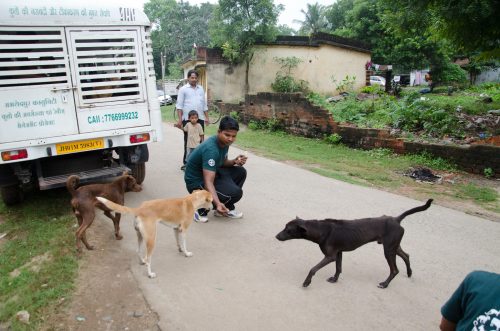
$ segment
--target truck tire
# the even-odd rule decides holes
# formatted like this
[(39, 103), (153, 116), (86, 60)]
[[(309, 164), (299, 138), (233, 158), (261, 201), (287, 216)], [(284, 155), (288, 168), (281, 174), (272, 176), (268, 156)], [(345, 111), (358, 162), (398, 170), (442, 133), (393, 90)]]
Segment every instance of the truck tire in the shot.
[(138, 184), (140, 184), (144, 181), (146, 173), (146, 170), (145, 163), (140, 163), (136, 164), (129, 164), (128, 166), (131, 170), (131, 174), (136, 180)]
[(5, 205), (10, 206), (17, 204), (23, 201), (24, 199), (24, 194), (20, 186), (16, 184), (15, 185), (11, 185), (2, 187), (0, 189), (2, 200), (3, 201)]

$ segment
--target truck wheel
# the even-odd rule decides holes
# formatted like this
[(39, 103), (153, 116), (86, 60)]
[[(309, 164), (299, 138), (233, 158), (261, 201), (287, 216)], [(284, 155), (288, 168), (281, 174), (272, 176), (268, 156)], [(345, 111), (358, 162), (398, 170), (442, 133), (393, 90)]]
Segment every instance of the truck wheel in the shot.
[(138, 164), (129, 164), (128, 166), (131, 170), (131, 174), (136, 180), (138, 184), (140, 184), (144, 181), (146, 173), (145, 163), (140, 163)]
[(20, 186), (16, 184), (15, 185), (11, 185), (3, 187), (0, 188), (1, 189), (1, 193), (2, 201), (3, 201), (5, 205), (10, 206), (17, 204), (23, 201), (24, 199), (24, 194)]

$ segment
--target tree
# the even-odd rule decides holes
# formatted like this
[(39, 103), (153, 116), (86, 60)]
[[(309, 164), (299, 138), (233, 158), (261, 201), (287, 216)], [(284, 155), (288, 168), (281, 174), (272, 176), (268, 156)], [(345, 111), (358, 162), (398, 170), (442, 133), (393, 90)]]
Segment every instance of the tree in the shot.
[(279, 13), (284, 7), (281, 5), (274, 5), (272, 0), (219, 0), (219, 3), (214, 12), (214, 16), (209, 27), (209, 33), (211, 40), (213, 46), (222, 47), (224, 57), (235, 64), (245, 63), (246, 67), (245, 76), (245, 93), (249, 92), (249, 84), (248, 79), (249, 65), (254, 53), (253, 45), (258, 41), (269, 42), (275, 39), (277, 32), (276, 26)]
[(347, 23), (346, 20), (347, 19), (346, 15), (349, 11), (353, 9), (354, 4), (354, 0), (338, 0), (333, 4), (325, 9), (325, 16), (329, 24), (330, 30), (333, 31), (345, 27)]
[(212, 16), (215, 5), (204, 3), (199, 6), (191, 6), (188, 2), (171, 0), (150, 0), (144, 7), (145, 12), (154, 25), (151, 34), (153, 46), (153, 54), (155, 61), (155, 68), (157, 73), (161, 73), (160, 56), (162, 52), (165, 54), (168, 71), (167, 77), (172, 77), (175, 73), (179, 73), (179, 70), (173, 70), (172, 64), (177, 63), (184, 59), (192, 54), (193, 44), (200, 45), (209, 45), (210, 41), (208, 33), (208, 24)]
[(299, 29), (299, 33), (311, 35), (320, 32), (324, 32), (328, 30), (328, 22), (325, 16), (325, 7), (317, 3), (313, 4), (307, 4), (307, 10), (301, 9), (301, 13), (305, 16), (305, 20), (294, 20), (294, 22), (301, 24), (301, 28)]
[(420, 23), (407, 25), (390, 13), (399, 11), (387, 7), (389, 3), (382, 0), (340, 0), (326, 9), (325, 14), (333, 29), (332, 33), (338, 35), (359, 40), (371, 45), (372, 57), (373, 62), (381, 64), (392, 64), (396, 71), (427, 68), (433, 63), (440, 63), (447, 57), (448, 49), (445, 41), (431, 38), (429, 32), (421, 26), (426, 26), (428, 18), (423, 17)]
[(469, 53), (479, 52), (485, 57), (500, 57), (500, 26), (498, 22), (500, 15), (500, 4), (498, 0), (457, 0), (453, 1), (431, 0), (384, 0), (389, 11), (395, 17), (401, 18), (398, 24), (402, 27), (403, 23), (415, 26), (417, 25), (429, 31), (435, 39), (446, 38), (452, 45), (456, 52)]
[(285, 24), (286, 25), (279, 25), (277, 28), (277, 33), (278, 35), (291, 36), (297, 35), (297, 31)]

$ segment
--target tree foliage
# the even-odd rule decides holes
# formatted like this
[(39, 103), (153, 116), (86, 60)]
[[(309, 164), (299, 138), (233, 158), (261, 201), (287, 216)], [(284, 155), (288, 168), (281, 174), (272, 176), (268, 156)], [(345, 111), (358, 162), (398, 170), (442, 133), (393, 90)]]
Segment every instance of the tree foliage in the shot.
[(187, 57), (192, 55), (194, 44), (199, 45), (208, 45), (210, 41), (208, 33), (208, 25), (211, 18), (215, 5), (208, 3), (204, 3), (199, 6), (192, 6), (187, 2), (171, 0), (151, 0), (143, 6), (145, 12), (153, 24), (152, 36), (153, 46), (153, 54), (155, 62), (155, 71), (161, 74), (160, 56), (162, 52), (166, 58), (167, 68), (167, 76), (174, 78), (181, 78), (179, 77), (171, 77), (182, 72), (179, 70), (175, 70), (174, 65), (178, 65)]
[(301, 24), (301, 28), (299, 29), (299, 33), (309, 35), (314, 34), (320, 32), (327, 32), (329, 29), (329, 25), (327, 20), (325, 16), (325, 7), (317, 3), (313, 4), (307, 4), (307, 10), (301, 9), (301, 13), (305, 16), (304, 20), (294, 20), (294, 22)]
[(249, 64), (253, 56), (253, 45), (258, 41), (268, 42), (274, 40), (277, 34), (277, 20), (279, 13), (284, 7), (281, 5), (274, 5), (272, 0), (219, 0), (219, 3), (214, 12), (214, 17), (210, 24), (209, 30), (212, 46), (222, 47), (224, 57), (236, 64), (244, 62), (246, 66), (245, 85), (245, 91), (248, 92), (249, 88), (248, 78)]
[(252, 53), (252, 47), (256, 41), (273, 41), (278, 31), (276, 27), (278, 16), (283, 7), (274, 5), (272, 0), (220, 0), (214, 12), (214, 19), (210, 22), (209, 31), (212, 46), (222, 47), (224, 50), (224, 56), (234, 63), (239, 63), (251, 57)]
[(399, 18), (400, 22), (413, 26), (419, 26), (428, 31), (435, 39), (444, 38), (451, 43), (456, 51), (464, 53), (471, 53), (482, 52), (490, 57), (494, 56), (499, 57), (500, 53), (500, 25), (498, 21), (500, 14), (500, 2), (496, 0), (457, 0), (453, 1), (431, 0), (382, 0), (387, 4), (387, 8), (393, 17)]

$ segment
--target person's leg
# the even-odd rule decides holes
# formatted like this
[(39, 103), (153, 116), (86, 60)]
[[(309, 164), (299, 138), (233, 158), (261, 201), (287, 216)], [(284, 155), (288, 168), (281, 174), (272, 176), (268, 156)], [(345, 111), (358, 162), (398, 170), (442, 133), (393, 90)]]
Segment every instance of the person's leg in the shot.
[[(186, 155), (187, 139), (187, 132), (183, 131), (184, 137), (184, 146), (183, 163), (183, 167), (181, 169), (185, 168), (186, 161), (187, 159)], [(182, 130), (188, 121), (187, 120), (183, 120), (182, 123)]]
[(217, 172), (214, 184), (220, 201), (230, 210), (234, 210), (235, 208), (234, 204), (238, 202), (242, 198), (243, 192), (242, 188), (244, 183), (246, 179), (246, 169), (243, 167), (232, 167), (228, 168), (221, 168), (217, 170)]
[(185, 156), (186, 161), (187, 161), (190, 155), (194, 149), (195, 148), (192, 148), (186, 147), (186, 158)]

